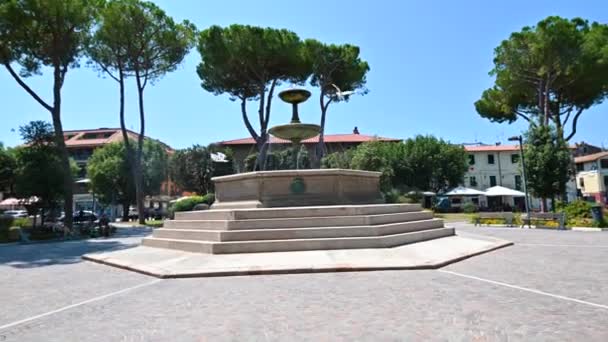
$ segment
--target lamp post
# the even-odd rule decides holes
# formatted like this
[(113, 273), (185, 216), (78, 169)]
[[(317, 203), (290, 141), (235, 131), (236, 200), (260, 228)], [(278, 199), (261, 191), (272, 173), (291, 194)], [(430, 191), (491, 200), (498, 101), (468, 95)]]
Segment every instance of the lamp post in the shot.
[(519, 144), (520, 152), (520, 156), (522, 168), (523, 184), (524, 184), (525, 200), (527, 220), (528, 224), (528, 228), (531, 228), (530, 206), (530, 202), (529, 198), (527, 181), (526, 172), (525, 162), (523, 148), (523, 139), (521, 135), (515, 136), (508, 138), (509, 141), (517, 141)]

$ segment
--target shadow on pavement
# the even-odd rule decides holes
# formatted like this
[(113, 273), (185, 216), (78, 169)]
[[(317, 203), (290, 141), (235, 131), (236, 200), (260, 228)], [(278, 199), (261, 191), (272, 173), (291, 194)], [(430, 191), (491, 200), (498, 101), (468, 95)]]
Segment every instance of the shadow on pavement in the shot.
[(83, 261), (81, 258), (83, 254), (101, 252), (106, 252), (126, 249), (139, 246), (141, 238), (149, 235), (152, 230), (148, 228), (120, 228), (115, 235), (108, 239), (101, 238), (72, 241), (57, 241), (45, 243), (38, 243), (6, 246), (0, 247), (0, 267), (4, 265), (16, 268), (33, 268), (47, 266), (78, 263)]

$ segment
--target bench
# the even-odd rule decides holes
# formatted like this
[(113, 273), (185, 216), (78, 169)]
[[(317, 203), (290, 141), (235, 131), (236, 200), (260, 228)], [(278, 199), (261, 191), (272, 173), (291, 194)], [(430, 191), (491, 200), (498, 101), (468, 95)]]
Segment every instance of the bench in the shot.
[(481, 220), (484, 219), (499, 219), (504, 220), (505, 224), (510, 227), (514, 226), (513, 225), (513, 222), (514, 216), (512, 212), (482, 212), (478, 214), (479, 215), (475, 218), (475, 222), (474, 222), (476, 226), (481, 224)]
[(526, 214), (522, 214), (522, 228), (526, 225), (530, 226), (533, 222), (537, 222), (536, 227), (548, 227), (537, 224), (540, 222), (544, 223), (553, 221), (557, 221), (559, 225), (557, 229), (565, 229), (565, 213), (530, 213), (530, 217), (529, 221)]

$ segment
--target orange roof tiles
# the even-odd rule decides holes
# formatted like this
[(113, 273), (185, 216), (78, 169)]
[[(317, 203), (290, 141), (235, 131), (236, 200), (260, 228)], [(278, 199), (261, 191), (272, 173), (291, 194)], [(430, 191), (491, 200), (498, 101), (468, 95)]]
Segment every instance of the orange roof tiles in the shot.
[(604, 151), (606, 152), (601, 152), (583, 156), (577, 157), (575, 159), (575, 163), (579, 163), (590, 162), (595, 161), (604, 157), (608, 157), (608, 151)]
[[(324, 136), (324, 143), (359, 143), (373, 141), (399, 141), (402, 139), (397, 139), (358, 134), (329, 134)], [(223, 141), (219, 142), (220, 145), (252, 145), (256, 143), (252, 137)], [(290, 141), (274, 137), (270, 137), (270, 143), (287, 144), (291, 143)], [(319, 138), (318, 136), (302, 141), (302, 143), (308, 144), (317, 143)]]
[(470, 152), (493, 152), (514, 151), (519, 151), (519, 145), (481, 145), (471, 146), (465, 145), (464, 147), (465, 151)]

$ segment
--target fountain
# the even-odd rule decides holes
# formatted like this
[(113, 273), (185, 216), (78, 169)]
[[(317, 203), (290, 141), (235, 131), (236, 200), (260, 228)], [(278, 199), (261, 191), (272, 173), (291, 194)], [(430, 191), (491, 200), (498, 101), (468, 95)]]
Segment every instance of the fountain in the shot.
[[(210, 210), (175, 213), (175, 219), (165, 221), (163, 228), (155, 230), (153, 236), (143, 239), (144, 246), (214, 254), (367, 248), (383, 248), (454, 235), (454, 228), (444, 228), (442, 220), (433, 218), (433, 212), (423, 211), (419, 204), (385, 204), (379, 186), (381, 173), (361, 170), (331, 169), (297, 169), (293, 170), (259, 171), (216, 177), (211, 180), (215, 183), (215, 201)], [(290, 141), (296, 146), (302, 142), (319, 134), (320, 125), (300, 123), (298, 105), (310, 98), (310, 92), (302, 89), (291, 89), (280, 92), (279, 97), (292, 106), (292, 118), (290, 123), (272, 127), (269, 131), (273, 136)]]
[[(379, 186), (380, 173), (360, 170), (328, 169), (309, 169), (301, 170), (260, 171), (217, 177), (212, 179), (215, 184), (216, 201), (213, 205), (212, 209), (225, 209), (321, 205), (370, 204), (383, 202)], [(271, 127), (269, 133), (278, 138), (291, 141), (294, 147), (300, 144), (303, 140), (318, 136), (321, 126), (314, 124), (301, 123), (299, 116), (298, 105), (308, 99), (311, 94), (307, 89), (288, 89), (279, 93), (279, 98), (292, 106), (292, 117), (290, 123)]]

